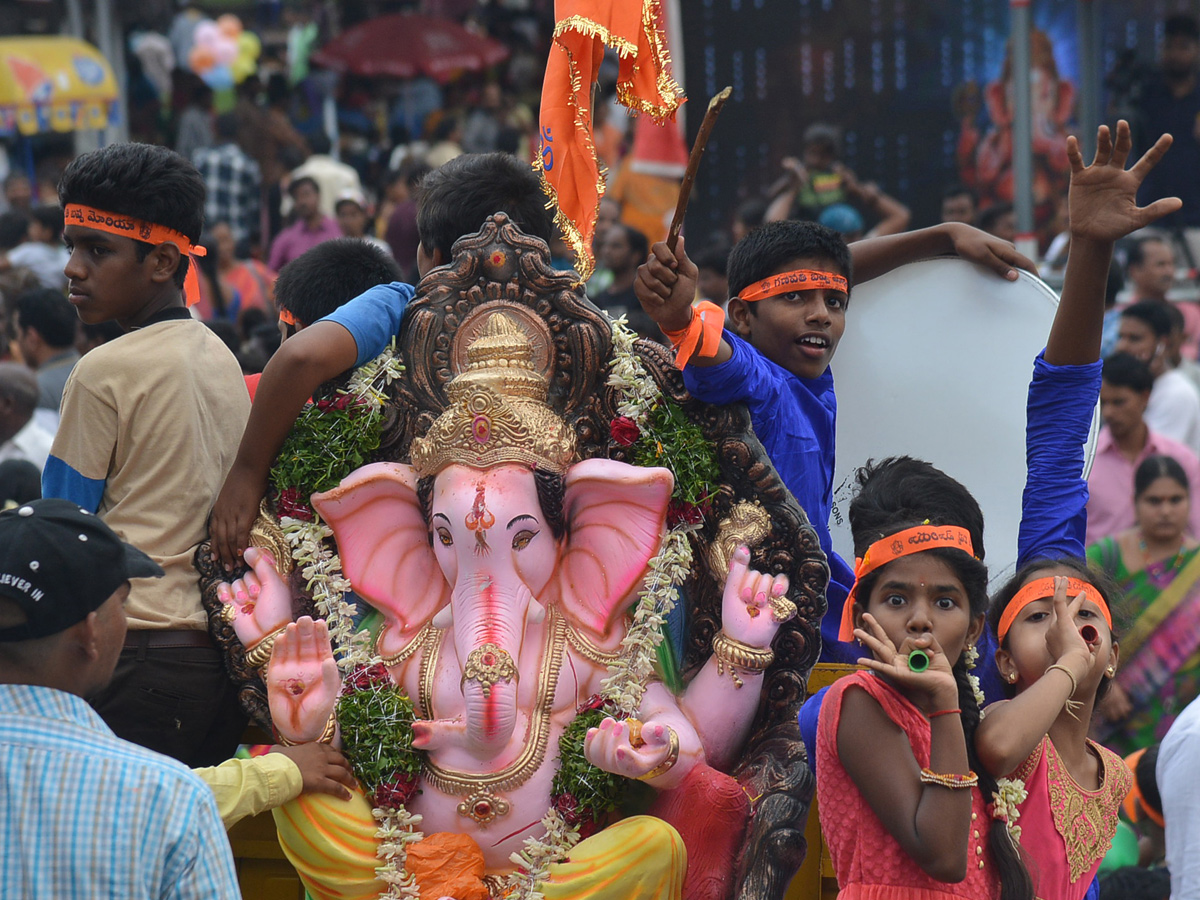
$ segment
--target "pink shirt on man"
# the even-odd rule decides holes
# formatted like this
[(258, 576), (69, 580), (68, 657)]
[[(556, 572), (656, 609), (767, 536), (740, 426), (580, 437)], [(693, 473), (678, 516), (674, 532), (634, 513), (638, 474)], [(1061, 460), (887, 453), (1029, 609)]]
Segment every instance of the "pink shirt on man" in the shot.
[(1192, 449), (1177, 441), (1149, 430), (1146, 446), (1134, 461), (1129, 461), (1114, 442), (1108, 426), (1104, 426), (1099, 435), (1096, 451), (1088, 481), (1089, 499), (1087, 506), (1086, 544), (1091, 544), (1107, 536), (1113, 535), (1135, 526), (1134, 495), (1134, 475), (1141, 463), (1151, 455), (1166, 455), (1177, 460), (1188, 478), (1192, 500), (1190, 528), (1193, 535), (1200, 535), (1200, 504), (1196, 488), (1200, 485), (1200, 461)]
[(272, 244), (268, 264), (270, 269), (277, 272), (286, 264), (321, 243), (342, 237), (341, 231), (336, 221), (328, 216), (322, 216), (320, 223), (316, 228), (309, 229), (305, 221), (301, 220), (282, 230), (275, 238)]

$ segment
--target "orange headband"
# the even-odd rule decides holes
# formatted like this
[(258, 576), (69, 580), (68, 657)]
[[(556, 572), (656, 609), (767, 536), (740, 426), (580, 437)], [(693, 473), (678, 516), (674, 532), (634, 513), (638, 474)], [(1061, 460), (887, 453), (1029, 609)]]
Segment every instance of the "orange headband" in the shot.
[(107, 212), (78, 204), (68, 204), (64, 210), (64, 226), (73, 224), (153, 244), (174, 243), (182, 254), (192, 259), (185, 278), (184, 291), (187, 307), (195, 305), (200, 299), (199, 282), (195, 257), (206, 256), (206, 248), (197, 244), (193, 245), (189, 238), (173, 229), (127, 216)]
[(297, 324), (297, 321), (292, 313), (287, 308), (280, 307), (278, 311), (278, 320), (287, 325), (293, 325)]
[(738, 296), (744, 301), (756, 301), (780, 294), (806, 290), (831, 289), (848, 293), (848, 279), (839, 274), (817, 270), (804, 269), (782, 273), (757, 282), (754, 286), (743, 289)]
[(1123, 801), (1122, 806), (1130, 821), (1136, 823), (1139, 819), (1136, 813), (1135, 801), (1140, 801), (1142, 809), (1150, 820), (1160, 827), (1165, 827), (1165, 821), (1162, 814), (1154, 810), (1148, 805), (1136, 779), (1136, 768), (1140, 759), (1146, 751), (1147, 747), (1135, 751), (1124, 758), (1124, 762), (1131, 773), (1135, 776), (1130, 790)]
[(848, 595), (844, 606), (838, 640), (846, 642), (853, 640), (853, 607), (859, 581), (869, 573), (898, 558), (937, 548), (956, 548), (975, 556), (969, 530), (956, 526), (935, 526), (926, 524), (907, 529), (881, 539), (870, 545), (863, 557), (855, 559), (855, 583)]
[[(998, 640), (1002, 641), (1021, 610), (1030, 603), (1039, 600), (1053, 597), (1055, 590), (1053, 576), (1032, 580), (1022, 587), (1008, 604), (1000, 620), (997, 631)], [(1089, 584), (1075, 578), (1067, 578), (1067, 595), (1073, 597), (1085, 592), (1088, 597), (1097, 603), (1110, 629), (1112, 628), (1111, 614), (1104, 600), (1096, 590), (1088, 591)]]
[(695, 353), (703, 358), (715, 357), (719, 349), (725, 318), (724, 309), (709, 301), (702, 301), (693, 307), (692, 317), (687, 327), (677, 331), (663, 331), (677, 351), (675, 361), (676, 366), (682, 370)]

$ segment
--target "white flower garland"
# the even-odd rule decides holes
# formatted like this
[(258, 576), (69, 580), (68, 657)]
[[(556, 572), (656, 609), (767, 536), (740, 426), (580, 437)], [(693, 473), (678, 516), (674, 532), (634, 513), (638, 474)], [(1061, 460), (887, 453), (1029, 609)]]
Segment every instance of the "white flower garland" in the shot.
[(661, 401), (661, 392), (635, 352), (634, 345), (638, 335), (627, 327), (627, 318), (623, 315), (612, 322), (613, 358), (607, 385), (621, 389), (623, 397), (617, 408), (618, 415), (628, 417), (642, 429), (650, 412)]
[[(676, 588), (683, 583), (690, 571), (693, 555), (688, 533), (697, 529), (698, 525), (680, 525), (668, 531), (658, 554), (651, 560), (631, 625), (622, 641), (618, 659), (608, 667), (609, 674), (602, 683), (601, 696), (615, 704), (625, 718), (635, 717), (639, 712), (644, 691), (652, 675), (657, 649), (663, 638), (663, 626), (675, 604)], [(636, 333), (629, 329), (623, 315), (612, 322), (613, 356), (608, 384), (621, 390), (623, 396), (616, 412), (633, 420), (639, 429), (643, 428), (650, 413), (662, 400), (662, 394), (635, 351)]]
[(969, 644), (963, 651), (964, 664), (968, 672), (967, 679), (973, 693), (974, 698), (982, 717), (986, 698), (982, 692), (979, 677), (970, 673), (975, 667), (980, 655), (978, 650), (974, 644)]
[(374, 808), (371, 813), (379, 825), (376, 835), (379, 843), (375, 853), (383, 864), (375, 869), (376, 876), (388, 886), (379, 896), (380, 900), (419, 900), (420, 892), (416, 878), (405, 870), (408, 844), (424, 839), (424, 835), (417, 828), (422, 820), (422, 816), (411, 814), (403, 806), (396, 808)]
[(1020, 814), (1020, 806), (1028, 797), (1024, 784), (1021, 780), (1001, 778), (997, 780), (997, 789), (993, 794), (993, 818), (1005, 824), (1008, 833), (1015, 846), (1019, 842), (1021, 835), (1021, 827), (1016, 824)]
[(652, 676), (657, 650), (663, 638), (663, 627), (675, 604), (676, 588), (686, 579), (691, 567), (692, 551), (687, 532), (698, 526), (681, 526), (668, 531), (658, 554), (651, 560), (630, 627), (622, 640), (617, 658), (608, 668), (608, 675), (602, 682), (601, 697), (614, 703), (623, 718), (635, 718), (639, 713), (644, 692)]
[[(369, 635), (355, 630), (356, 604), (346, 600), (352, 586), (344, 576), (340, 556), (332, 551), (326, 542), (333, 532), (314, 510), (314, 520), (306, 521), (290, 517), (281, 517), (280, 523), (318, 613), (326, 621), (335, 657), (341, 670), (347, 672), (372, 662)], [(384, 389), (404, 371), (396, 352), (394, 340), (387, 350), (355, 370), (342, 394), (350, 396), (356, 405), (364, 406), (373, 414), (380, 411), (386, 398)]]
[(520, 868), (507, 877), (504, 896), (519, 898), (523, 900), (544, 900), (544, 895), (539, 889), (549, 876), (550, 866), (565, 857), (580, 839), (579, 825), (569, 826), (556, 809), (550, 808), (541, 821), (546, 834), (541, 838), (526, 838), (523, 851), (511, 855), (510, 860)]

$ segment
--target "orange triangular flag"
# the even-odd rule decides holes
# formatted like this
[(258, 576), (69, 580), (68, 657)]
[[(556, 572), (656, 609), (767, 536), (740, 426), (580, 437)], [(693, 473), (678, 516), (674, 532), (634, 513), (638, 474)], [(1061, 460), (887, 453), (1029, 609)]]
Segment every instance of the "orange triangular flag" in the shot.
[(672, 119), (683, 98), (680, 89), (668, 72), (669, 60), (661, 27), (662, 15), (659, 0), (555, 0), (556, 25), (544, 80), (540, 117), (540, 153), (534, 161), (557, 222), (576, 257), (576, 270), (585, 281), (594, 269), (591, 246), (600, 198), (604, 192), (604, 179), (593, 147), (591, 94), (607, 46), (616, 51), (619, 60), (618, 99), (625, 106), (651, 115), (656, 120)]

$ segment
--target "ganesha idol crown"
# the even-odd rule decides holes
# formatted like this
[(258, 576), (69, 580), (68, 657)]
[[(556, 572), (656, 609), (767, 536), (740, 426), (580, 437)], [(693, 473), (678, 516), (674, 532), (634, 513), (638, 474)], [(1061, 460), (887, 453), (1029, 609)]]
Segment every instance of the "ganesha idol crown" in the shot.
[(411, 462), (419, 477), (434, 475), (452, 463), (481, 469), (504, 463), (518, 463), (561, 474), (576, 458), (576, 438), (570, 426), (547, 405), (548, 387), (546, 380), (532, 365), (533, 349), (525, 332), (508, 317), (499, 313), (491, 316), (467, 349), (468, 367), (451, 381), (448, 389), (449, 404), (423, 437), (412, 441)]

